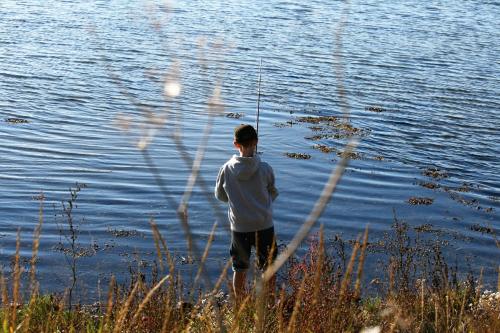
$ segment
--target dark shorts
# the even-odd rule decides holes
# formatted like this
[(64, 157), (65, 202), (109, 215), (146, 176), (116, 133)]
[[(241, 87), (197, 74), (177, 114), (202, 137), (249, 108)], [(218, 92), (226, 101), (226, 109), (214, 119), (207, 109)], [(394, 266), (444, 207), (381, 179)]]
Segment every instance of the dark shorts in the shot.
[(248, 270), (251, 252), (251, 247), (254, 246), (256, 250), (257, 264), (260, 270), (265, 268), (269, 262), (273, 262), (277, 255), (277, 249), (274, 231), (274, 227), (263, 230), (254, 232), (241, 232), (231, 231), (231, 243), (230, 252), (232, 260), (232, 267), (235, 272)]

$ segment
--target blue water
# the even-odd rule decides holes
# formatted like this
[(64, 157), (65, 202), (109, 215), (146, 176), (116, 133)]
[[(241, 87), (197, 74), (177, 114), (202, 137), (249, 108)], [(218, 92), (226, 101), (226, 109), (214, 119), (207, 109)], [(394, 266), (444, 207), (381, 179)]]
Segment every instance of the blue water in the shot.
[[(275, 222), (280, 242), (287, 244), (307, 216), (338, 159), (335, 153), (326, 154), (312, 147), (318, 143), (341, 149), (347, 140), (326, 138), (315, 142), (306, 138), (316, 135), (310, 124), (297, 122), (297, 117), (308, 115), (342, 115), (347, 108), (351, 124), (366, 131), (357, 149), (362, 159), (353, 160), (320, 221), (329, 236), (337, 233), (352, 239), (370, 225), (370, 240), (380, 239), (389, 229), (395, 215), (415, 227), (430, 223), (451, 244), (450, 257), (469, 258), (475, 272), (484, 267), (486, 277), (495, 281), (500, 255), (492, 234), (478, 229), (500, 232), (500, 137), (498, 128), (500, 124), (500, 3), (496, 1), (396, 2), (285, 1), (217, 2), (212, 0), (183, 2), (103, 1), (48, 1), (3, 1), (0, 5), (0, 119), (23, 118), (27, 123), (0, 122), (1, 171), (0, 176), (0, 259), (8, 271), (17, 231), (21, 230), (23, 257), (31, 256), (31, 236), (39, 217), (39, 201), (32, 198), (44, 193), (44, 221), (38, 266), (41, 285), (50, 290), (70, 285), (68, 263), (56, 245), (68, 242), (59, 232), (67, 226), (61, 218), (61, 201), (70, 198), (68, 189), (78, 182), (88, 186), (79, 193), (73, 215), (79, 227), (79, 245), (96, 250), (78, 261), (82, 287), (91, 290), (99, 283), (106, 284), (111, 273), (125, 279), (130, 267), (148, 270), (155, 252), (148, 221), (154, 219), (180, 263), (187, 254), (183, 232), (175, 212), (186, 185), (197, 148), (207, 144), (200, 175), (189, 203), (189, 221), (199, 247), (203, 248), (213, 224), (227, 208), (212, 201), (212, 188), (219, 167), (235, 152), (232, 146), (232, 128), (242, 122), (255, 123), (259, 63), (262, 58), (260, 137), (259, 150), (275, 170), (280, 196), (274, 206)], [(228, 234), (221, 218), (207, 263), (214, 276), (228, 257)], [(167, 201), (137, 143), (147, 142), (147, 151), (174, 202)], [(164, 79), (179, 81), (182, 91), (177, 98), (163, 98)], [(220, 83), (222, 109), (211, 111), (207, 104)], [(428, 167), (446, 171), (449, 177), (437, 181), (422, 174)], [(409, 197), (431, 197), (433, 205), (409, 205)], [(287, 152), (311, 154), (310, 160), (295, 160), (284, 156)], [(209, 122), (214, 122), (208, 143), (201, 136)], [(418, 183), (431, 181), (440, 185), (441, 189), (426, 189)], [(181, 265), (190, 276), (194, 265)], [(382, 107), (383, 113), (370, 112), (369, 107)], [(225, 117), (230, 113), (243, 114), (240, 119)], [(455, 191), (467, 182), (469, 192)], [(129, 232), (128, 237), (116, 237), (116, 231)], [(345, 98), (339, 95), (338, 86), (345, 87)]]

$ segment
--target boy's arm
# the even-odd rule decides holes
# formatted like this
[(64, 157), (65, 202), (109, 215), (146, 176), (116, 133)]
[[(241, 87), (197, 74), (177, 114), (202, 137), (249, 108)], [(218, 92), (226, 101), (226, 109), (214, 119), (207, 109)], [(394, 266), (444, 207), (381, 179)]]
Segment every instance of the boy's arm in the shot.
[(228, 197), (226, 192), (223, 187), (224, 183), (224, 166), (220, 168), (218, 176), (216, 182), (214, 193), (216, 198), (221, 201), (226, 202), (228, 202)]
[(279, 194), (279, 193), (276, 187), (275, 186), (275, 178), (274, 174), (273, 169), (269, 166), (270, 171), (269, 182), (267, 187), (268, 191), (271, 196), (273, 202), (276, 199)]

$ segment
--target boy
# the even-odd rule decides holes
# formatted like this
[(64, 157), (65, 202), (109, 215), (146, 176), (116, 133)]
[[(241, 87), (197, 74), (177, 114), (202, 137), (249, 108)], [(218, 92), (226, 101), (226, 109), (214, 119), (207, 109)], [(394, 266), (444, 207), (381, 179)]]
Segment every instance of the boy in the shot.
[(234, 145), (239, 152), (239, 156), (235, 155), (220, 168), (215, 187), (215, 195), (218, 200), (229, 203), (228, 216), (231, 227), (231, 243), (230, 252), (232, 260), (233, 274), (233, 289), (237, 300), (243, 299), (246, 276), (246, 272), (249, 267), (249, 261), (252, 245), (256, 248), (258, 266), (261, 270), (265, 268), (269, 260), (274, 260), (276, 256), (276, 244), (272, 216), (272, 202), (278, 197), (278, 192), (274, 185), (275, 181), (272, 168), (266, 163), (261, 161), (256, 152), (258, 138), (255, 129), (250, 125), (242, 124), (234, 129)]

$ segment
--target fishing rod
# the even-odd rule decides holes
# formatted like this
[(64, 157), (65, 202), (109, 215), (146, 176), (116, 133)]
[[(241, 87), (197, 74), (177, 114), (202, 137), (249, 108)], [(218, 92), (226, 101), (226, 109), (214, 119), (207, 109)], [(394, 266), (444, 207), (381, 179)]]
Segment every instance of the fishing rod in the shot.
[[(257, 108), (256, 127), (257, 139), (258, 137), (259, 129), (259, 125), (260, 107), (260, 96), (261, 78), (262, 62), (262, 58), (260, 58), (259, 72), (258, 85), (258, 91)], [(257, 144), (256, 146), (256, 154), (257, 152)]]

